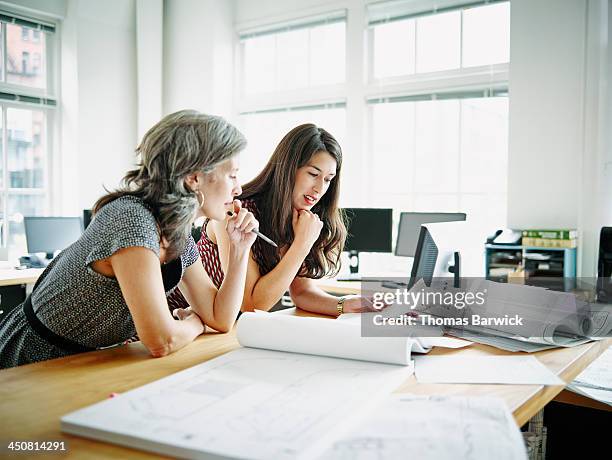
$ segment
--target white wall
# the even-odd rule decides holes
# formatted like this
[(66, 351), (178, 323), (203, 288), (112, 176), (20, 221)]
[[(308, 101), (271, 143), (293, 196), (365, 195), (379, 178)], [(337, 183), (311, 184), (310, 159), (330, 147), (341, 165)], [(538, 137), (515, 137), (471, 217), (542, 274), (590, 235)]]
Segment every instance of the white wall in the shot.
[(586, 0), (513, 0), (511, 4), (511, 48), (510, 71), (508, 190), (508, 225), (512, 228), (554, 228), (563, 227), (576, 228), (578, 221), (578, 203), (581, 181), (578, 173), (583, 141), (583, 116)]
[(604, 215), (610, 215), (610, 172), (606, 174), (605, 145), (603, 133), (608, 132), (609, 109), (601, 102), (606, 100), (608, 67), (607, 60), (607, 2), (603, 0), (512, 0), (511, 21), (510, 104), (508, 180), (508, 226), (512, 228), (579, 228), (579, 248), (578, 275), (591, 277), (594, 273), (599, 229), (605, 220)]
[(162, 83), (163, 67), (163, 0), (136, 0), (136, 28), (138, 99), (138, 139), (141, 139), (145, 132), (162, 117), (162, 103), (163, 87)]
[[(582, 185), (578, 215), (578, 227), (580, 231), (579, 267), (583, 276), (593, 276), (596, 272), (599, 244), (599, 236), (602, 225), (612, 225), (610, 213), (612, 206), (612, 195), (609, 189), (612, 183), (606, 187), (606, 169), (610, 152), (607, 143), (609, 132), (610, 110), (608, 102), (609, 49), (608, 44), (608, 0), (588, 0), (587, 11), (587, 24), (585, 69), (584, 144), (581, 167)], [(607, 180), (612, 182), (609, 172)]]
[(136, 96), (135, 0), (109, 0), (102, 2), (94, 0), (68, 0), (66, 17), (62, 29), (62, 116), (63, 122), (61, 151), (66, 177), (62, 178), (63, 213), (74, 213), (85, 208), (90, 208), (97, 198), (104, 193), (104, 186), (111, 189), (116, 187), (125, 173), (135, 162), (137, 106)]
[(233, 112), (233, 58), (234, 34), (233, 27), (234, 3), (226, 0), (181, 0), (181, 1), (164, 1), (164, 35), (163, 110), (164, 114), (188, 108), (232, 118)]

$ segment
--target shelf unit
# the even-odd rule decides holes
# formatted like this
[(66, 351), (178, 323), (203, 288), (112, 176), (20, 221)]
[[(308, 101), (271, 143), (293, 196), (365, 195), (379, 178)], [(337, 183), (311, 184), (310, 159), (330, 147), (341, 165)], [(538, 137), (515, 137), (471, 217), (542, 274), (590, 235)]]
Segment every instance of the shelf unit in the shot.
[(499, 282), (507, 282), (507, 274), (514, 271), (522, 264), (528, 277), (525, 283), (554, 289), (571, 290), (575, 285), (577, 252), (577, 248), (546, 248), (530, 246), (513, 245), (485, 244), (485, 273), (487, 279)]

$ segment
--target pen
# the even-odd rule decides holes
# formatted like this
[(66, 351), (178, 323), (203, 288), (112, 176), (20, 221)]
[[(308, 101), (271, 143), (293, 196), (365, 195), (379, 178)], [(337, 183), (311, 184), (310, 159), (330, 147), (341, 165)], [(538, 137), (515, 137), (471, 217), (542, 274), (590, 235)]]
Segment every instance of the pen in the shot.
[[(256, 230), (251, 230), (252, 233), (254, 233), (266, 242), (275, 247), (278, 247), (278, 245), (268, 237)], [(227, 215), (231, 217), (235, 214), (231, 211), (227, 211)]]

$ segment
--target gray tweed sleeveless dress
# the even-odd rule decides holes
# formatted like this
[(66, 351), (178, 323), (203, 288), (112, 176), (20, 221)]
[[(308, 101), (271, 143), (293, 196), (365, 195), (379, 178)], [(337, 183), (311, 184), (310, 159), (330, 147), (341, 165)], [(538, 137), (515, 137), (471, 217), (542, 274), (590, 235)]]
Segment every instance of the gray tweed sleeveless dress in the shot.
[[(116, 279), (107, 277), (94, 271), (90, 265), (95, 261), (108, 258), (120, 249), (128, 247), (143, 247), (151, 249), (159, 256), (160, 248), (157, 225), (153, 214), (138, 197), (124, 196), (105, 205), (97, 214), (79, 240), (61, 252), (46, 269), (31, 297), (32, 306), (37, 318), (51, 331), (81, 345), (92, 348), (103, 348), (123, 343), (136, 334), (135, 326)], [(66, 356), (75, 353), (61, 349), (42, 338), (32, 329), (21, 305), (5, 316), (0, 325), (0, 369)], [(174, 263), (179, 272), (170, 286), (164, 283), (167, 296), (172, 292), (182, 277), (185, 269), (200, 259), (192, 235), (186, 235), (186, 246), (179, 260)]]

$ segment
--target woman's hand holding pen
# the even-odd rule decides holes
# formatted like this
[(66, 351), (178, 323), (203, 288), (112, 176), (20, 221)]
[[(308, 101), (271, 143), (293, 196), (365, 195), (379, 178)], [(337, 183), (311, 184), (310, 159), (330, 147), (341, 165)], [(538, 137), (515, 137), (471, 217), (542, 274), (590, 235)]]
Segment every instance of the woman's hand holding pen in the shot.
[(317, 240), (323, 227), (323, 223), (317, 215), (307, 210), (299, 210), (293, 209), (292, 225), (294, 234), (294, 242), (303, 246), (308, 252)]
[(252, 230), (256, 229), (260, 226), (252, 213), (245, 208), (242, 208), (240, 200), (234, 200), (233, 204), (234, 210), (233, 215), (228, 217), (226, 221), (226, 230), (229, 237), (230, 245), (233, 249), (239, 252), (247, 252), (249, 251), (257, 236)]

